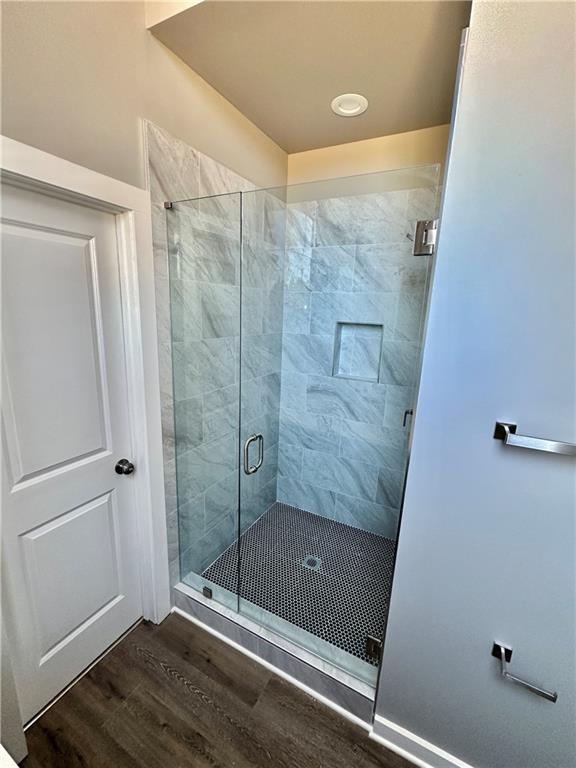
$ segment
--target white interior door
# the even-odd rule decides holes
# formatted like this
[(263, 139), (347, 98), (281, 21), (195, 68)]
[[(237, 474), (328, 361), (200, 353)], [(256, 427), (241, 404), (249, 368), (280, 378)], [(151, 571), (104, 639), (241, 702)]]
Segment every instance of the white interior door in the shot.
[(24, 721), (29, 720), (141, 616), (136, 510), (131, 476), (115, 474), (117, 460), (132, 458), (115, 215), (34, 192), (4, 185), (2, 201), (2, 330), (3, 548), (3, 587), (10, 616), (8, 621), (17, 688)]

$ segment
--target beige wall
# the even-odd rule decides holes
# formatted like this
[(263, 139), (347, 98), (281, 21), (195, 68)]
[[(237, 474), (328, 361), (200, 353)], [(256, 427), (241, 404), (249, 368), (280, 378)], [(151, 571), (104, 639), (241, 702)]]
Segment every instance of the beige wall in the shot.
[(138, 186), (145, 186), (140, 117), (145, 117), (260, 186), (284, 185), (287, 165), (289, 183), (296, 183), (443, 162), (448, 139), (448, 125), (287, 155), (284, 151), (147, 31), (145, 2), (24, 2), (2, 2), (2, 134)]
[(3, 2), (2, 10), (2, 133), (10, 137), (132, 184), (145, 186), (140, 117), (147, 117), (177, 136), (257, 184), (265, 186), (283, 184), (286, 179), (286, 153), (227, 101), (154, 38), (145, 28), (145, 6), (143, 2)]
[(292, 154), (288, 155), (288, 183), (294, 184), (322, 179), (327, 179), (438, 163), (443, 164), (446, 154), (448, 141), (449, 125), (442, 125), (429, 128)]

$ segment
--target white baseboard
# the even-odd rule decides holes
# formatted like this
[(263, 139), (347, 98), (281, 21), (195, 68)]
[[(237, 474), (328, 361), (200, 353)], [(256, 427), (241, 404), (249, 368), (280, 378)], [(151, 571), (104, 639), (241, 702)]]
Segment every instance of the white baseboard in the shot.
[(475, 768), (469, 764), (393, 722), (376, 714), (370, 737), (411, 762), (419, 768)]

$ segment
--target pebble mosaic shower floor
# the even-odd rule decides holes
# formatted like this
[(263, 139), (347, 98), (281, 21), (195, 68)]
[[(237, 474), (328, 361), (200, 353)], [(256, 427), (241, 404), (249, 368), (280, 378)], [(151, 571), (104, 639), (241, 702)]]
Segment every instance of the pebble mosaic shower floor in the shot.
[[(240, 548), (235, 542), (202, 574), (204, 578), (220, 586), (368, 663), (377, 664), (365, 651), (367, 636), (383, 637), (390, 596), (395, 541), (319, 516), (276, 501), (240, 538)], [(238, 548), (240, 552), (240, 565), (238, 569)]]

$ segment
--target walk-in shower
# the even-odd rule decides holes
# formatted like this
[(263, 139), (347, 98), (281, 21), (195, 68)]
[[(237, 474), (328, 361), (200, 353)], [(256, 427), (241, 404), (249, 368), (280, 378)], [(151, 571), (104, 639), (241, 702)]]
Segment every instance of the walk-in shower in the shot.
[(430, 166), (342, 179), (167, 203), (176, 461), (181, 582), (285, 638), (367, 684), (375, 685), (380, 646), (384, 635), (420, 357), (432, 257), (412, 255), (416, 221), (437, 216), (439, 167)]

